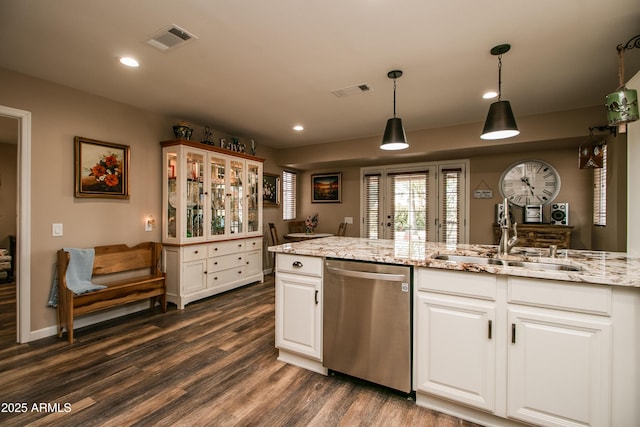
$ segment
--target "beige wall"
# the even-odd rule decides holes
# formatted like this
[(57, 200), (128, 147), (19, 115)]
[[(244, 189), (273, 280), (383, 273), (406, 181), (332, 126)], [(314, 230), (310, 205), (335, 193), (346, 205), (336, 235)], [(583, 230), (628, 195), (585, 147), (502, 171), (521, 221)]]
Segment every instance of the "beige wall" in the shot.
[[(17, 144), (0, 143), (0, 248), (9, 248), (9, 235), (16, 235), (17, 220)], [(17, 120), (12, 120), (12, 125), (18, 127)]]

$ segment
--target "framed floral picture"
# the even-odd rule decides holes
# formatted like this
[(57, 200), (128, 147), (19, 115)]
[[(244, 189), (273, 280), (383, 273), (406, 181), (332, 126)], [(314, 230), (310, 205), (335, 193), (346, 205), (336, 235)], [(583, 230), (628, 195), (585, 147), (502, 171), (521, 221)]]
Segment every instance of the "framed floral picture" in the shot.
[(336, 173), (320, 174), (315, 174), (311, 176), (311, 181), (312, 187), (311, 191), (312, 195), (312, 203), (341, 203), (341, 172)]
[(280, 205), (280, 176), (266, 173), (263, 173), (263, 207), (276, 207)]
[(94, 197), (99, 198), (114, 198), (129, 199), (129, 188), (128, 183), (130, 150), (130, 146), (94, 140), (77, 136), (74, 138), (75, 144), (74, 150), (75, 158), (75, 197), (82, 198)]

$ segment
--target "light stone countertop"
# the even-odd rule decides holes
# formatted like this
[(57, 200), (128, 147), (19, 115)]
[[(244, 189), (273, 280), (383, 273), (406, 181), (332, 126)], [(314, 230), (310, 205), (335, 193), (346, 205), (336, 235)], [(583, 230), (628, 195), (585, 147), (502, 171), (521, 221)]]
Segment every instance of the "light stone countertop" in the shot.
[(510, 259), (529, 262), (562, 264), (577, 267), (580, 271), (549, 270), (537, 268), (531, 265), (520, 267), (462, 262), (456, 262), (434, 259), (435, 256), (445, 254), (470, 256), (495, 257), (497, 245), (472, 245), (466, 244), (448, 245), (443, 243), (395, 240), (377, 240), (347, 237), (327, 237), (269, 247), (270, 252), (374, 262), (484, 273), (598, 284), (634, 287), (640, 288), (640, 258), (634, 258), (625, 253), (578, 250), (558, 250), (557, 258), (549, 258), (547, 249), (530, 248), (526, 247), (514, 248)]

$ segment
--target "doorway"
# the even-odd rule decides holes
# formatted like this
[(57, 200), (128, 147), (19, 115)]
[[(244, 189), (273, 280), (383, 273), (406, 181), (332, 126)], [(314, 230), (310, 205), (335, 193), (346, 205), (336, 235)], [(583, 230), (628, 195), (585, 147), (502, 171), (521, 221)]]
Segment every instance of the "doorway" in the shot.
[(16, 294), (15, 271), (14, 263), (16, 258), (15, 243), (17, 227), (17, 178), (18, 160), (17, 151), (19, 122), (16, 118), (0, 117), (0, 349), (15, 344), (17, 334), (16, 329)]
[(16, 284), (16, 341), (21, 344), (31, 340), (30, 308), (30, 290), (31, 286), (30, 275), (31, 212), (31, 181), (30, 177), (31, 163), (31, 112), (4, 106), (0, 106), (0, 118), (17, 120), (17, 157), (16, 162), (17, 166), (16, 177), (17, 182), (16, 219), (16, 246), (15, 253), (16, 257), (14, 273)]

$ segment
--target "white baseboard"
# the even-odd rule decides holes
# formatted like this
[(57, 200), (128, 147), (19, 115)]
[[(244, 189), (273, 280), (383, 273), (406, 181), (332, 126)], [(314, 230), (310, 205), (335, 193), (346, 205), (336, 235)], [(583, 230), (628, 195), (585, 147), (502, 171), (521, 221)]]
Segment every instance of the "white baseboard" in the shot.
[[(129, 304), (109, 310), (106, 310), (80, 317), (74, 320), (74, 331), (80, 328), (130, 314), (149, 309), (149, 301), (146, 300), (141, 302)], [(57, 335), (57, 325), (53, 325), (36, 331), (31, 331), (29, 341), (32, 341), (48, 337)], [(63, 334), (63, 339), (66, 339), (66, 330)]]

